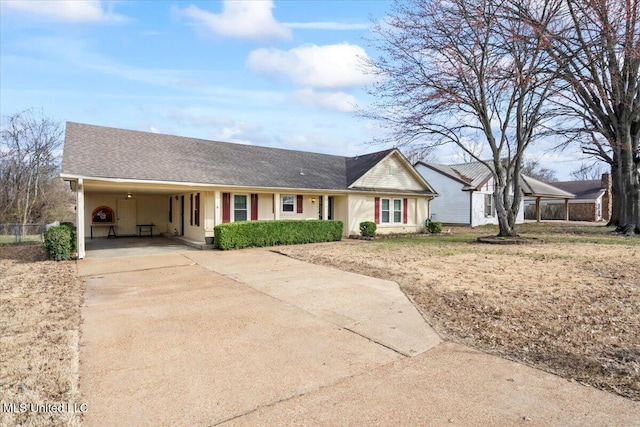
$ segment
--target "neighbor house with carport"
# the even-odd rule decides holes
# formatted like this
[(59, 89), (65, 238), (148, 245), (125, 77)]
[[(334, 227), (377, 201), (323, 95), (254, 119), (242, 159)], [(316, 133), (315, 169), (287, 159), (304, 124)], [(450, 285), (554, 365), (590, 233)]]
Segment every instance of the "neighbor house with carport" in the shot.
[[(418, 162), (414, 165), (418, 171), (433, 187), (441, 196), (431, 202), (431, 220), (452, 224), (462, 224), (474, 227), (490, 224), (498, 224), (494, 198), (495, 180), (493, 173), (484, 163), (476, 162), (449, 165), (432, 163)], [(525, 199), (530, 200), (538, 207), (542, 198), (563, 201), (565, 216), (568, 212), (568, 203), (575, 195), (525, 175), (521, 175), (521, 187), (523, 194), (523, 198), (516, 220), (517, 224), (524, 222), (524, 207)], [(536, 214), (538, 219), (540, 210), (538, 209)]]
[(68, 122), (66, 128), (61, 176), (77, 194), (76, 218), (79, 259), (84, 257), (85, 238), (137, 235), (141, 232), (166, 233), (203, 243), (213, 237), (215, 225), (239, 221), (301, 219), (339, 220), (344, 223), (343, 236), (359, 234), (359, 223), (365, 221), (377, 222), (379, 233), (412, 232), (421, 231), (429, 214), (429, 203), (438, 194), (396, 148), (353, 157), (348, 157), (198, 139)]

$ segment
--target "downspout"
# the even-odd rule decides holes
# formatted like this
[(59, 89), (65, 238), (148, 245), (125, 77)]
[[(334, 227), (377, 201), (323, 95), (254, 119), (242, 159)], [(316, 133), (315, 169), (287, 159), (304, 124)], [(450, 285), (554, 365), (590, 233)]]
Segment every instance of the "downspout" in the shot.
[(78, 178), (76, 189), (76, 225), (77, 247), (77, 255), (78, 259), (85, 259), (85, 217), (84, 212), (85, 208), (83, 178)]

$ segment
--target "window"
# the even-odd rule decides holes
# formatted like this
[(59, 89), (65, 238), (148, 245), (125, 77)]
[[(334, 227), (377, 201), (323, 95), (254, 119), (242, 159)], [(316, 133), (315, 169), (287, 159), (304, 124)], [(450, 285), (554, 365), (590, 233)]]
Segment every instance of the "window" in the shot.
[(381, 223), (403, 223), (403, 199), (395, 199), (381, 198)]
[(282, 196), (282, 212), (289, 213), (294, 213), (295, 211), (295, 197), (291, 195), (284, 195), (286, 196)]
[(171, 224), (173, 221), (173, 198), (171, 197), (169, 197), (169, 211), (168, 213), (169, 217), (168, 219)]
[(493, 195), (491, 194), (485, 194), (485, 217), (488, 217), (493, 216)]
[(196, 193), (195, 198), (195, 206), (193, 216), (194, 214), (194, 218), (193, 222), (195, 226), (200, 226), (200, 193)]
[(248, 210), (247, 195), (234, 195), (234, 208), (233, 212), (234, 214), (234, 222), (241, 221), (246, 221), (248, 218)]

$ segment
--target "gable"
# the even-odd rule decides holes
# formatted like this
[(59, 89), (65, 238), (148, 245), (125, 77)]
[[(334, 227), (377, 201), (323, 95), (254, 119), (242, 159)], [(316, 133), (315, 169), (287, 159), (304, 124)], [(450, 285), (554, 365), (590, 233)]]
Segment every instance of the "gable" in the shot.
[(376, 189), (387, 189), (413, 191), (423, 191), (427, 190), (431, 191), (431, 189), (423, 183), (394, 152), (373, 167), (351, 185), (350, 188), (356, 189), (360, 188), (367, 189), (375, 188)]

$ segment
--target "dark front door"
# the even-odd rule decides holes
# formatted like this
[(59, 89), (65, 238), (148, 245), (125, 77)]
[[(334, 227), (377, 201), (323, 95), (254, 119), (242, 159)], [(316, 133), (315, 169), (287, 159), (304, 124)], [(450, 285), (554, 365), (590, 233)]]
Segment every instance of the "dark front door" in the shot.
[(184, 234), (184, 217), (185, 203), (185, 199), (184, 195), (182, 195), (180, 201), (180, 235), (183, 236)]
[(333, 220), (334, 216), (334, 198), (333, 196), (329, 196), (328, 199), (328, 218), (329, 220)]

